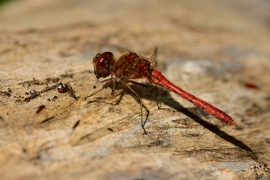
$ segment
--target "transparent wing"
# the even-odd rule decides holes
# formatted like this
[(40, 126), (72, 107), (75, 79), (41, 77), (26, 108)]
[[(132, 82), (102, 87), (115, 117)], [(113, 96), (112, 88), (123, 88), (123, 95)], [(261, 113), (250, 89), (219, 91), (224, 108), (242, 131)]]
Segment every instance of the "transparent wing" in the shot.
[(155, 47), (153, 54), (147, 59), (150, 63), (151, 64), (151, 68), (155, 68), (157, 65), (157, 61), (156, 61), (158, 50), (158, 49), (159, 48)]

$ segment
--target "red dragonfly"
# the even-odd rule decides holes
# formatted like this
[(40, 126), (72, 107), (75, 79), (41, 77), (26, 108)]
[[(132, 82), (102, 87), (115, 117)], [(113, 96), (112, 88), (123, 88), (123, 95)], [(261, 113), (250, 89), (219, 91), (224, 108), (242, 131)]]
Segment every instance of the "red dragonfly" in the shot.
[[(94, 73), (97, 79), (102, 78), (111, 77), (107, 81), (102, 88), (90, 95), (91, 96), (103, 90), (112, 84), (112, 90), (111, 97), (114, 97), (115, 88), (116, 82), (120, 82), (132, 92), (138, 99), (140, 103), (141, 107), (141, 125), (146, 135), (145, 125), (149, 114), (149, 110), (144, 106), (140, 97), (130, 86), (129, 83), (133, 83), (138, 85), (147, 86), (135, 81), (137, 79), (146, 79), (149, 84), (156, 84), (162, 86), (186, 99), (191, 102), (196, 106), (213, 116), (222, 121), (230, 125), (233, 125), (237, 127), (237, 125), (231, 117), (224, 112), (220, 110), (212, 105), (204, 101), (185, 91), (179, 87), (175, 85), (165, 78), (158, 70), (154, 69), (151, 65), (151, 60), (155, 58), (157, 51), (156, 49), (154, 53), (150, 58), (147, 58), (139, 55), (134, 52), (127, 50), (127, 53), (123, 54), (123, 55), (116, 59), (113, 54), (114, 53), (108, 52), (98, 53), (93, 59)], [(143, 119), (142, 107), (146, 108), (147, 114), (144, 122)]]

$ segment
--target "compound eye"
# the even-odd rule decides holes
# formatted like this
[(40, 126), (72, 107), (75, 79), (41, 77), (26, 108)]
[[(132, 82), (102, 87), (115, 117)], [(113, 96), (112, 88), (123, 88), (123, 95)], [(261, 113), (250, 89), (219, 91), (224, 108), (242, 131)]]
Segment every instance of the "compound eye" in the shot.
[(103, 77), (104, 78), (110, 75), (110, 71), (112, 66), (114, 65), (114, 61), (113, 54), (110, 52), (105, 52), (101, 54), (98, 53), (94, 58), (93, 60), (94, 70), (95, 68), (95, 72), (94, 72), (97, 78)]
[(112, 60), (113, 62), (113, 54), (110, 52), (105, 52), (101, 54), (97, 57), (98, 61), (98, 63), (97, 61), (98, 65), (108, 68), (109, 65)]

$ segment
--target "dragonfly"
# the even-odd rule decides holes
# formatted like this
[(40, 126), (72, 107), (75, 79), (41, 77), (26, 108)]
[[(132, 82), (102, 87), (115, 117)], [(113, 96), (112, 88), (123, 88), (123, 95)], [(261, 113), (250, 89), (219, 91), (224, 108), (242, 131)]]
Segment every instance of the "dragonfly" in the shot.
[[(203, 110), (216, 118), (229, 125), (238, 126), (232, 118), (227, 114), (216, 107), (206, 102), (182, 89), (171, 82), (160, 72), (154, 68), (153, 63), (153, 59), (155, 62), (155, 58), (157, 53), (157, 49), (155, 49), (154, 53), (151, 57), (147, 58), (129, 50), (118, 58), (115, 57), (112, 52), (107, 51), (102, 53), (97, 53), (92, 62), (94, 67), (94, 73), (97, 79), (102, 78), (109, 78), (104, 81), (106, 82), (101, 88), (90, 95), (92, 96), (111, 86), (112, 90), (111, 93), (111, 97), (115, 97), (115, 87), (117, 82), (120, 82), (125, 87), (131, 91), (137, 98), (140, 104), (141, 116), (141, 127), (146, 135), (145, 125), (149, 114), (149, 110), (143, 105), (141, 97), (135, 92), (130, 85), (132, 83), (137, 85), (146, 86), (146, 85), (138, 82), (135, 80), (142, 79), (146, 80), (149, 84), (161, 86), (179, 95), (192, 103), (199, 108)], [(143, 120), (143, 107), (146, 109), (147, 113), (145, 120)]]

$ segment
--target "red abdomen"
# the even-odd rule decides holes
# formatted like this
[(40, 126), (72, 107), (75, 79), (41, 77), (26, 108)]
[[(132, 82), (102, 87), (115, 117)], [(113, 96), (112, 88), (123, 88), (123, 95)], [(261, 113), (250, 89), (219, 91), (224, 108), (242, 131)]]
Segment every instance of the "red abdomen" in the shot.
[(229, 115), (208, 103), (198, 98), (191, 94), (190, 94), (179, 87), (175, 85), (168, 80), (158, 71), (154, 69), (153, 71), (152, 69), (151, 75), (150, 77), (153, 83), (160, 85), (164, 87), (177, 94), (193, 103), (196, 106), (202, 109), (211, 115), (215, 116), (218, 119), (230, 125), (233, 125), (237, 127), (237, 125)]

